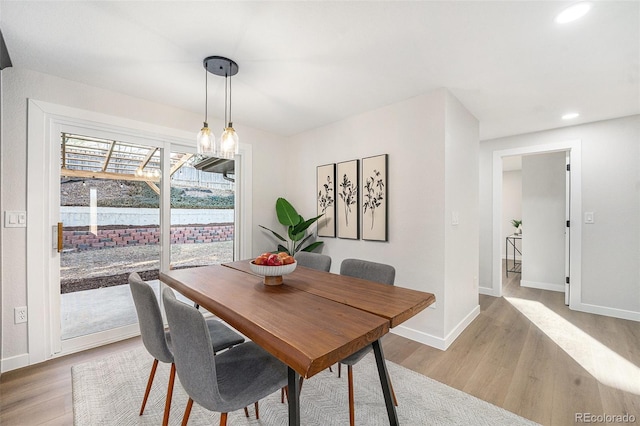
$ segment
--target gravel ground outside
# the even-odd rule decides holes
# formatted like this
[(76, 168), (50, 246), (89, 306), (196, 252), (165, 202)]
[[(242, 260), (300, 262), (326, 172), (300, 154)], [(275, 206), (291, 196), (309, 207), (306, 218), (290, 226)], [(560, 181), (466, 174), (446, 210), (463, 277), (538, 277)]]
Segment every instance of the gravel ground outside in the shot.
[[(103, 249), (61, 253), (61, 293), (66, 293), (103, 287), (127, 284), (127, 277), (132, 272), (138, 272), (144, 280), (158, 279), (160, 249), (160, 245), (122, 247)], [(171, 245), (171, 251), (172, 264), (175, 269), (196, 266), (202, 266), (233, 261), (233, 241), (211, 243)]]

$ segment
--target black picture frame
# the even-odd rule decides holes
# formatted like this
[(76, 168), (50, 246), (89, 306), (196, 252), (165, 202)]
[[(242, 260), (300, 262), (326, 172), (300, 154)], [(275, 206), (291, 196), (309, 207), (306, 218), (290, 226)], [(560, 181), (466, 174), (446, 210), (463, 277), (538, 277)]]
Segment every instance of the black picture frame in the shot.
[(360, 239), (360, 230), (359, 177), (359, 159), (337, 163), (336, 172), (336, 204), (337, 234), (338, 238), (353, 239)]
[(317, 235), (320, 237), (336, 237), (336, 191), (335, 180), (336, 166), (334, 163), (318, 166), (317, 165), (316, 188), (317, 215), (324, 214), (317, 222)]
[(388, 193), (387, 189), (388, 169), (388, 154), (383, 154), (362, 159), (361, 198), (361, 202), (360, 206), (362, 217), (361, 221), (362, 225), (361, 235), (363, 240), (374, 241), (388, 241)]

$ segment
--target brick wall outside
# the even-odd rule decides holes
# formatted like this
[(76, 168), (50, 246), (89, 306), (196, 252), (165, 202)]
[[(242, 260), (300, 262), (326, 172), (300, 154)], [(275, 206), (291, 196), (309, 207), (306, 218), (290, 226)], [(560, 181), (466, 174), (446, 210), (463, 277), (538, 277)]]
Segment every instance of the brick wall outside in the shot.
[[(100, 249), (116, 247), (159, 244), (160, 231), (158, 227), (134, 227), (136, 228), (112, 229), (98, 230), (97, 235), (89, 231), (63, 230), (63, 241), (65, 250), (75, 249), (79, 251)], [(189, 244), (219, 242), (234, 240), (234, 223), (221, 224), (196, 226), (176, 226), (171, 228), (171, 244)]]

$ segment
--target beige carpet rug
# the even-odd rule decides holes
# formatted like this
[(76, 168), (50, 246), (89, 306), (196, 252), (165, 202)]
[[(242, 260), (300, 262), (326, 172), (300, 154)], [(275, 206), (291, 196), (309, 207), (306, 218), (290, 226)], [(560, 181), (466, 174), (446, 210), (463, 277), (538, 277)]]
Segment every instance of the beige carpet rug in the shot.
[[(162, 421), (169, 365), (160, 363), (145, 412), (141, 417), (138, 413), (153, 360), (143, 348), (112, 355), (104, 359), (72, 366), (74, 425), (79, 426), (118, 425), (159, 425)], [(399, 403), (397, 409), (400, 425), (534, 425), (536, 424), (505, 410), (390, 362), (386, 362)], [(301, 395), (301, 424), (307, 426), (349, 425), (346, 375), (341, 378), (327, 370), (305, 381)], [(389, 425), (373, 355), (369, 355), (354, 367), (356, 425)], [(228, 414), (228, 425), (288, 425), (287, 405), (280, 403), (280, 394), (276, 393), (260, 401), (260, 419), (256, 420), (254, 410), (250, 408), (250, 418), (246, 418), (242, 410)], [(171, 425), (180, 425), (187, 397), (176, 379), (170, 421)], [(219, 414), (210, 412), (194, 404), (188, 425), (218, 425)]]

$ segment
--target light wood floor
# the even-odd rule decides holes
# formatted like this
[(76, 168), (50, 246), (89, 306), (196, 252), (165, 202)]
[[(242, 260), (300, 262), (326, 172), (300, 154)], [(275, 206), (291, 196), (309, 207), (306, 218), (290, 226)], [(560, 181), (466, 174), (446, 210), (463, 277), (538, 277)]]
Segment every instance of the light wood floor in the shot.
[[(481, 313), (447, 351), (441, 351), (392, 334), (384, 338), (383, 346), (387, 359), (544, 425), (569, 425), (574, 423), (575, 413), (608, 414), (633, 414), (640, 423), (640, 392), (636, 392), (640, 382), (640, 323), (571, 311), (563, 304), (563, 294), (547, 291), (519, 288), (519, 274), (511, 274), (505, 282), (503, 299), (480, 295)], [(140, 338), (135, 338), (3, 374), (0, 378), (0, 425), (72, 425), (72, 411), (70, 366), (101, 357), (111, 353), (141, 346)], [(579, 338), (567, 342), (562, 339), (575, 333)], [(530, 319), (515, 307), (525, 306)]]
[[(445, 352), (390, 334), (384, 344), (386, 358), (403, 366), (544, 425), (574, 425), (575, 413), (608, 414), (633, 414), (640, 424), (640, 323), (573, 311), (564, 305), (564, 293), (519, 287), (520, 274), (509, 273), (509, 278), (503, 277), (503, 297), (480, 296), (481, 313)], [(534, 312), (535, 323), (513, 305), (524, 305)], [(615, 387), (631, 390), (625, 392)]]

